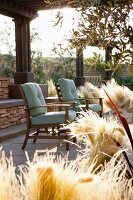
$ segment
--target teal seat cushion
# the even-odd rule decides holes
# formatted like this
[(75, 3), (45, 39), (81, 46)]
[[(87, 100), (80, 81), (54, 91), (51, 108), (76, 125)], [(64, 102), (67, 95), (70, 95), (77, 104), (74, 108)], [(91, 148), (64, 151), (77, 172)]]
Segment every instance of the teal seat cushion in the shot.
[(76, 99), (78, 105), (79, 103), (78, 99), (77, 101), (78, 97), (76, 87), (74, 81), (70, 79), (69, 79), (62, 78), (58, 80), (58, 83), (61, 91), (62, 99), (63, 101), (67, 101)]
[(89, 109), (90, 109), (94, 112), (98, 112), (102, 110), (102, 108), (100, 104), (89, 104)]
[(38, 106), (46, 105), (45, 100), (43, 96), (42, 92), (39, 85), (35, 83), (26, 83), (22, 85), (23, 90), (27, 100), (28, 106), (30, 108), (36, 107), (38, 108), (31, 109), (30, 113), (32, 117), (33, 116), (36, 116), (41, 114), (45, 114), (47, 112), (47, 108), (45, 107), (40, 107)]
[[(64, 101), (75, 100), (76, 98), (76, 102), (77, 102), (75, 110), (78, 112), (83, 111), (81, 110), (86, 111), (86, 106), (84, 103), (83, 105), (79, 103), (76, 87), (74, 81), (70, 79), (69, 79), (62, 78), (58, 80), (58, 82), (61, 92), (62, 100)], [(89, 109), (95, 112), (98, 112), (102, 110), (102, 108), (100, 104), (89, 104)]]
[[(98, 112), (102, 110), (102, 108), (100, 104), (89, 104), (88, 106), (90, 110), (92, 110), (94, 112)], [(76, 106), (76, 109), (75, 110), (79, 112), (83, 110), (84, 111), (86, 111), (86, 105), (84, 104), (83, 104)]]
[[(43, 124), (41, 125), (54, 124), (64, 124), (65, 122), (65, 111), (60, 111), (58, 112), (48, 112), (44, 114), (36, 116), (31, 118), (31, 125), (39, 125)], [(76, 116), (76, 112), (72, 110), (69, 110), (69, 121), (71, 122), (75, 120)]]

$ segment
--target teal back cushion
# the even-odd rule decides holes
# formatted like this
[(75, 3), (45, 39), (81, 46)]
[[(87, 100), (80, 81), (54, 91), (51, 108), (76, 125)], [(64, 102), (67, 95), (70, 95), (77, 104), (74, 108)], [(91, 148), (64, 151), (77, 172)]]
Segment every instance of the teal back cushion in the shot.
[(59, 86), (61, 91), (62, 99), (63, 101), (67, 101), (76, 99), (77, 103), (79, 103), (77, 99), (78, 99), (78, 97), (76, 87), (74, 81), (70, 79), (66, 79), (62, 78), (58, 80)]
[[(43, 105), (46, 105), (45, 100), (43, 96), (42, 92), (39, 85), (35, 83), (26, 83), (22, 85), (23, 90), (26, 98), (27, 99), (28, 107), (31, 108)], [(47, 108), (45, 107), (39, 107), (37, 108), (31, 109), (30, 114), (31, 112), (31, 116), (36, 116), (41, 114), (45, 114), (47, 112)]]

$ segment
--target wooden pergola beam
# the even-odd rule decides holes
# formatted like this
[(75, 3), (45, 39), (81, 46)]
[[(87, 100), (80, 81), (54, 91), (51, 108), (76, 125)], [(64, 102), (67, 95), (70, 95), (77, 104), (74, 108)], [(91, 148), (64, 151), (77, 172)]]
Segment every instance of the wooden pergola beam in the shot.
[(6, 0), (1, 1), (1, 0), (0, 1), (0, 13), (6, 15), (6, 16), (14, 18), (15, 17), (19, 15), (30, 18), (35, 18), (36, 15), (37, 17), (37, 11), (35, 10), (26, 9), (25, 7), (14, 4), (16, 5), (14, 5), (12, 1), (7, 2)]

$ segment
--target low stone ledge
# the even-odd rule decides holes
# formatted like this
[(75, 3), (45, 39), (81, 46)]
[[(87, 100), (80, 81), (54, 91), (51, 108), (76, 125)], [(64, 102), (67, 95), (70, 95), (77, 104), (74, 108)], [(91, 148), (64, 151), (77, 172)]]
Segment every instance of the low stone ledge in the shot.
[(23, 100), (21, 99), (7, 99), (5, 100), (0, 100), (0, 108), (6, 108), (19, 106), (23, 106), (24, 104)]
[(24, 103), (22, 99), (8, 99), (6, 100), (0, 100), (0, 129), (2, 129), (16, 125), (22, 124), (22, 123), (26, 122), (26, 119)]

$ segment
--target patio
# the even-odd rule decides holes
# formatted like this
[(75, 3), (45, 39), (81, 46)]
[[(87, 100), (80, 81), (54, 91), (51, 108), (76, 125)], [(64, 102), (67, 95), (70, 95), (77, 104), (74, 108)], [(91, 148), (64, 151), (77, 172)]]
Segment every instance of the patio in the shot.
[[(3, 115), (1, 118), (1, 123), (3, 126), (6, 120), (4, 117), (8, 119), (11, 118), (11, 123), (12, 123), (11, 127), (5, 128), (0, 129), (0, 147), (5, 153), (6, 157), (13, 156), (14, 165), (17, 166), (15, 173), (18, 175), (18, 166), (21, 165), (22, 167), (26, 164), (27, 158), (27, 154), (29, 159), (29, 160), (33, 160), (35, 153), (40, 156), (48, 152), (50, 156), (56, 160), (59, 156), (63, 157), (67, 157), (69, 161), (73, 161), (77, 158), (80, 151), (84, 149), (84, 145), (81, 143), (74, 144), (70, 144), (69, 151), (66, 150), (65, 141), (61, 140), (40, 140), (38, 139), (34, 145), (32, 140), (28, 140), (27, 147), (26, 145), (25, 151), (21, 149), (24, 139), (25, 135), (26, 125), (23, 117), (20, 123), (18, 123), (18, 119), (20, 119), (16, 117), (16, 111), (10, 112), (12, 116), (8, 117), (7, 116), (9, 109), (8, 103), (13, 106), (11, 107), (16, 107), (17, 112), (20, 113), (18, 108), (22, 109), (23, 103), (19, 102), (21, 105), (16, 104), (16, 100), (12, 102), (12, 100), (7, 103), (4, 99), (1, 105), (1, 109), (3, 109)], [(14, 92), (18, 90), (18, 85), (27, 82), (33, 82), (34, 76), (31, 69), (30, 50), (30, 33), (29, 28), (30, 23), (29, 21), (35, 17), (37, 17), (37, 12), (40, 8), (45, 9), (45, 5), (42, 0), (38, 1), (35, 7), (41, 5), (34, 10), (31, 5), (34, 5), (34, 1), (31, 1), (30, 7), (27, 1), (23, 0), (19, 1), (20, 0), (13, 0), (8, 6), (8, 1), (4, 1), (0, 2), (3, 9), (2, 13), (6, 14), (10, 17), (15, 18), (16, 39), (17, 43), (16, 44), (16, 72), (14, 77), (15, 83), (10, 90), (10, 92), (13, 91), (13, 93), (18, 95), (20, 93)], [(81, 83), (83, 82), (82, 61), (82, 57), (77, 54), (77, 58), (79, 65), (78, 63), (76, 67), (77, 73), (77, 81)], [(128, 139), (126, 139), (127, 154), (131, 164), (133, 165), (133, 151), (130, 144)], [(101, 191), (103, 194), (104, 188), (101, 181), (101, 184), (97, 184), (95, 195), (98, 190), (98, 186), (101, 185)], [(133, 136), (133, 121), (129, 126)], [(87, 191), (91, 192), (91, 187), (90, 191), (87, 189), (83, 189), (83, 194)], [(105, 185), (110, 186), (112, 179), (108, 185), (107, 181)], [(5, 99), (9, 99), (7, 93)], [(82, 182), (87, 181), (83, 177)], [(110, 198), (101, 198), (104, 199), (112, 199)], [(4, 105), (6, 103), (6, 109), (5, 109)], [(18, 16), (18, 11), (21, 13)], [(13, 95), (12, 99), (16, 98)], [(7, 176), (3, 175), (4, 179)], [(26, 6), (27, 10), (23, 8)], [(125, 189), (122, 191), (126, 193)], [(12, 112), (14, 115), (14, 120), (13, 117)], [(117, 186), (113, 188), (117, 189)], [(4, 190), (8, 192), (8, 189)], [(99, 194), (98, 200), (99, 200), (100, 196)], [(21, 43), (17, 41), (22, 41)], [(10, 124), (8, 122), (7, 126)], [(0, 182), (4, 185), (2, 181)], [(86, 196), (88, 200), (88, 196), (86, 195)], [(69, 199), (74, 199), (73, 197)], [(5, 110), (7, 111), (5, 114)], [(8, 177), (7, 180), (8, 183)], [(53, 193), (53, 187), (52, 190)]]
[[(21, 149), (24, 139), (26, 126), (25, 124), (21, 124), (21, 125), (14, 126), (6, 129), (0, 130), (0, 145), (5, 152), (5, 153), (8, 158), (11, 152), (12, 152), (14, 163), (14, 165), (17, 165), (24, 164), (26, 161), (27, 160), (25, 152), (27, 152), (29, 156), (29, 159), (32, 160), (35, 152), (37, 152), (39, 156), (40, 155), (45, 152), (50, 151), (51, 155), (56, 157), (60, 156), (64, 156), (63, 157), (68, 155), (68, 159), (71, 160), (75, 160), (78, 152), (78, 150), (81, 150), (74, 144), (70, 144), (70, 148), (69, 151), (66, 151), (66, 149), (65, 142), (64, 142), (61, 140), (40, 140), (38, 139), (35, 144), (33, 144), (32, 140), (28, 140), (25, 150), (23, 150)], [(1, 140), (5, 138), (6, 136), (6, 140)]]
[[(73, 144), (70, 144), (70, 148), (69, 151), (66, 151), (66, 149), (65, 142), (64, 142), (60, 140), (40, 140), (38, 139), (34, 145), (32, 141), (33, 140), (29, 140), (25, 149), (26, 150), (23, 150), (21, 149), (24, 139), (25, 134), (24, 136), (26, 126), (25, 124), (21, 124), (21, 125), (14, 126), (6, 129), (0, 130), (0, 137), (1, 135), (0, 141), (1, 141), (0, 145), (5, 152), (5, 153), (8, 158), (11, 152), (12, 152), (14, 163), (14, 165), (19, 166), (17, 165), (25, 164), (25, 163), (27, 160), (25, 152), (27, 152), (30, 160), (32, 160), (35, 152), (39, 155), (41, 155), (45, 152), (49, 151), (51, 154), (52, 157), (53, 155), (56, 159), (59, 156), (66, 157), (64, 156), (68, 156), (68, 159), (71, 160), (75, 160), (80, 150), (83, 150), (84, 146), (82, 144), (78, 144), (79, 146), (78, 148), (77, 145)], [(133, 153), (130, 146), (129, 141), (127, 141), (127, 146), (129, 146), (128, 153), (129, 158), (131, 163), (133, 164)], [(133, 123), (131, 124), (129, 124), (130, 129), (133, 134)], [(5, 137), (9, 139), (3, 140), (1, 139)]]

